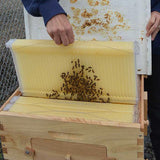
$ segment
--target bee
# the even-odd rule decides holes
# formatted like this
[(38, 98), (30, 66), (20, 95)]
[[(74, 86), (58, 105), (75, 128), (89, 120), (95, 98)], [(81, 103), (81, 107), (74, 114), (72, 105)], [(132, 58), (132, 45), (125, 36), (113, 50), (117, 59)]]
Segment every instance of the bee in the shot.
[(96, 80), (97, 76), (95, 74), (94, 76), (94, 80)]
[(52, 93), (51, 96), (57, 95), (56, 94), (56, 93)]
[(70, 62), (73, 63), (73, 61)]
[(100, 81), (100, 79), (97, 79), (97, 81)]
[(109, 92), (108, 94), (107, 92), (107, 96), (110, 96)]
[(92, 72), (93, 73), (95, 73), (93, 69)]
[(72, 70), (74, 70), (74, 66), (73, 65)]
[(79, 58), (78, 60), (77, 60), (79, 64), (80, 62)]
[(108, 98), (107, 101), (107, 103), (110, 103), (110, 98)]
[(99, 98), (100, 102), (106, 103), (105, 102), (103, 98)]

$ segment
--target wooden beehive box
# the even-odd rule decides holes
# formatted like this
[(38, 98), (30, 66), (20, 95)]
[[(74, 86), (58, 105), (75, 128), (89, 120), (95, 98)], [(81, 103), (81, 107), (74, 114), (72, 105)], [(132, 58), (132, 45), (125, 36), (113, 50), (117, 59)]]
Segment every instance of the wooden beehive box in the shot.
[[(50, 160), (55, 159), (62, 160), (67, 159), (67, 155), (70, 155), (70, 159), (77, 160), (82, 160), (80, 159), (89, 160), (143, 160), (144, 154), (144, 135), (143, 131), (144, 127), (143, 112), (143, 99), (142, 99), (140, 107), (141, 112), (139, 122), (135, 123), (125, 123), (105, 121), (91, 121), (78, 118), (62, 118), (43, 116), (22, 114), (3, 111), (3, 107), (9, 102), (9, 99), (1, 109), (0, 118), (0, 132), (3, 151), (4, 158), (10, 160), (44, 160), (42, 159)], [(21, 94), (18, 89), (12, 96), (17, 96)]]
[[(54, 45), (52, 41), (20, 40), (16, 40), (13, 44), (11, 48), (18, 76), (20, 87), (15, 92), (1, 108), (0, 117), (0, 132), (4, 156), (8, 160), (54, 160), (119, 160), (142, 160), (144, 152), (143, 142), (144, 140), (144, 104), (143, 99), (144, 83), (144, 79), (143, 75), (136, 75), (134, 59), (134, 53), (133, 44), (129, 42), (98, 42), (94, 41), (86, 42), (78, 42), (66, 48)], [(45, 92), (50, 92), (46, 88), (53, 84), (53, 88), (57, 86), (56, 79), (57, 77), (57, 82), (61, 83), (60, 76), (55, 76), (63, 71), (67, 73), (71, 67), (67, 62), (69, 63), (71, 59), (75, 60), (75, 56), (85, 65), (93, 65), (94, 72), (98, 73), (103, 89), (109, 91), (109, 99), (101, 101), (101, 99), (85, 99), (85, 101), (97, 101), (95, 102), (82, 102), (62, 100), (47, 99), (56, 97), (47, 97)], [(62, 66), (62, 70), (49, 65), (53, 58)], [(97, 67), (99, 63), (104, 68), (106, 68), (105, 72)], [(110, 77), (105, 76), (112, 70)], [(55, 98), (64, 99), (65, 95)], [(50, 76), (51, 82), (47, 81)], [(43, 73), (38, 71), (43, 69)], [(49, 76), (46, 78), (46, 72)], [(107, 79), (108, 83), (104, 84)], [(104, 101), (106, 103), (98, 103)], [(119, 80), (122, 83), (118, 84)], [(42, 91), (37, 93), (37, 90)], [(113, 87), (104, 88), (109, 86)], [(34, 57), (36, 54), (36, 60)], [(88, 58), (86, 61), (86, 55)], [(116, 81), (117, 83), (111, 83)], [(40, 79), (40, 74), (42, 74)]]

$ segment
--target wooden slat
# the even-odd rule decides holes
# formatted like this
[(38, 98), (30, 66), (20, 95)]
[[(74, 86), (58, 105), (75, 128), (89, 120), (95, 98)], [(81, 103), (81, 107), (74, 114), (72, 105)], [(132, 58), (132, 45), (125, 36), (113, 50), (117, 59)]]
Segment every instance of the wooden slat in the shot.
[(69, 157), (73, 160), (98, 160), (100, 159), (107, 160), (107, 149), (105, 146), (99, 145), (94, 145), (78, 143), (68, 142), (59, 141), (44, 139), (34, 139), (34, 137), (31, 141), (33, 149), (35, 150), (35, 153), (34, 160), (45, 160), (43, 159), (51, 160), (55, 159), (58, 160), (62, 160), (69, 159)]
[(118, 122), (102, 121), (86, 120), (75, 118), (62, 118), (54, 116), (53, 118), (53, 116), (49, 116), (35, 115), (31, 115), (19, 113), (15, 113), (2, 111), (0, 112), (0, 116), (8, 116), (15, 117), (24, 118), (22, 117), (29, 118), (37, 119), (46, 120), (59, 121), (63, 122), (67, 122), (67, 123), (71, 122), (78, 123), (89, 124), (93, 124), (105, 126), (120, 127), (131, 128), (135, 128), (140, 129), (140, 124), (138, 123), (132, 123), (122, 122)]
[(14, 93), (10, 96), (6, 102), (1, 106), (0, 111), (4, 111), (3, 110), (8, 103), (9, 103), (11, 99), (15, 96), (21, 95), (21, 91), (20, 93), (19, 88), (17, 88)]
[(141, 75), (141, 80), (140, 84), (141, 82), (140, 88), (141, 86), (140, 91), (140, 110), (139, 108), (140, 112), (140, 121), (141, 131), (145, 132), (144, 131), (144, 75)]
[[(148, 119), (148, 96), (146, 91), (144, 94), (144, 120), (147, 121)], [(148, 126), (146, 123), (144, 126), (144, 135), (147, 136), (147, 130)]]

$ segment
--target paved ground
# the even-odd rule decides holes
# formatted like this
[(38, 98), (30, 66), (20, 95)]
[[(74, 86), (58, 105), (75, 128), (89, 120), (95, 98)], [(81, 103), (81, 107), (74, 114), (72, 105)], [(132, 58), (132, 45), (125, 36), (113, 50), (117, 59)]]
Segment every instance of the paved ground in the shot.
[[(23, 10), (20, 0), (0, 0), (0, 107), (5, 101), (13, 92), (18, 86), (17, 78), (15, 73), (15, 69), (13, 63), (11, 55), (8, 49), (5, 48), (5, 44), (9, 39), (20, 38), (25, 38), (24, 29)], [(152, 148), (150, 141), (149, 136), (145, 138), (145, 158), (149, 160), (155, 160), (153, 155)], [(3, 158), (1, 153), (0, 156), (0, 160), (4, 159)]]

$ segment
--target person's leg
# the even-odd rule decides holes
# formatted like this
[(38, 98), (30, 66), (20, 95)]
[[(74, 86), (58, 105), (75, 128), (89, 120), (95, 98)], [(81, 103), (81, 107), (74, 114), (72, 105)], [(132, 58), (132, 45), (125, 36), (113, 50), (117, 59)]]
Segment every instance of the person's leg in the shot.
[(151, 139), (153, 148), (155, 153), (156, 159), (156, 160), (160, 160), (160, 55), (156, 54), (158, 55), (153, 55), (152, 60), (152, 76), (149, 77), (147, 81), (148, 81), (147, 86), (148, 84), (147, 90), (148, 88), (148, 114), (150, 122), (151, 130), (152, 130), (151, 135)]

